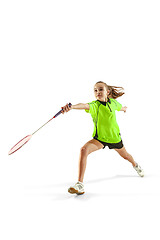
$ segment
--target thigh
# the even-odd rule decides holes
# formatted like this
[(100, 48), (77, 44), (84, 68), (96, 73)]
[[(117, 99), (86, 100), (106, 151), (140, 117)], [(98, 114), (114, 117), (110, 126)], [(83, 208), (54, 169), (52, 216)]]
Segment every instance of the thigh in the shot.
[(89, 141), (81, 148), (84, 149), (87, 151), (88, 155), (89, 154), (95, 151), (103, 148), (104, 147), (103, 144), (98, 141), (94, 139), (93, 139)]

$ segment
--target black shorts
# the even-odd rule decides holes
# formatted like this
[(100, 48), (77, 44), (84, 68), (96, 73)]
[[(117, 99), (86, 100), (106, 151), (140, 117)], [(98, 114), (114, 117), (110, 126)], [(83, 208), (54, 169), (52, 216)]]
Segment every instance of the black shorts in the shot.
[(122, 140), (118, 143), (109, 143), (103, 142), (99, 140), (95, 137), (93, 138), (95, 139), (101, 143), (102, 143), (104, 147), (103, 146), (103, 150), (107, 145), (109, 148), (110, 149), (120, 149), (124, 146)]

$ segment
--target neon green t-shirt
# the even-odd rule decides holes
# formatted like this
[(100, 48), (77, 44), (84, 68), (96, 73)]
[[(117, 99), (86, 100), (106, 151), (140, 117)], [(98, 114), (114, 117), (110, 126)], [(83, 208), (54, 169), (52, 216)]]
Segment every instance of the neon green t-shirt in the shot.
[(108, 101), (105, 103), (97, 100), (89, 103), (90, 109), (88, 110), (84, 110), (88, 113), (90, 113), (93, 120), (94, 125), (94, 129), (92, 137), (96, 137), (98, 140), (109, 143), (117, 143), (121, 141), (120, 130), (116, 120), (116, 116), (115, 111), (120, 111), (122, 107), (122, 104), (121, 104), (116, 100), (112, 98), (110, 98), (110, 101)]

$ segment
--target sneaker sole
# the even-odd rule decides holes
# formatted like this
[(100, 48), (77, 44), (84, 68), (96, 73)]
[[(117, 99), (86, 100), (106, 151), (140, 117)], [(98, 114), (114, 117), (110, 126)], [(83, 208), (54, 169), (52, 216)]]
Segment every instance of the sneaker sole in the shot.
[(144, 172), (139, 173), (137, 172), (140, 177), (144, 177)]
[(144, 175), (139, 175), (140, 177), (144, 177)]
[(69, 188), (68, 191), (69, 193), (74, 194), (76, 193), (77, 195), (81, 195), (85, 193), (86, 192), (77, 192), (79, 191), (73, 188)]

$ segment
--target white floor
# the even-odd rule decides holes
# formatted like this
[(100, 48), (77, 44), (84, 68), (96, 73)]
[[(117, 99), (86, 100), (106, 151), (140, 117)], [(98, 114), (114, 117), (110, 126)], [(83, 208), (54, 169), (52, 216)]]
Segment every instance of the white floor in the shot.
[(145, 161), (141, 161), (146, 174), (144, 178), (140, 178), (132, 167), (131, 164), (124, 160), (114, 152), (107, 149), (98, 151), (89, 155), (84, 183), (86, 192), (83, 196), (72, 195), (67, 192), (68, 187), (76, 182), (77, 167), (78, 163), (77, 159), (66, 160), (58, 158), (48, 157), (45, 160), (43, 149), (41, 157), (36, 151), (29, 152), (36, 141), (32, 140), (32, 144), (30, 143), (17, 152), (7, 158), (3, 165), (3, 171), (1, 168), (1, 202), (0, 206), (1, 232), (0, 230), (1, 239), (6, 240), (14, 238), (18, 240), (47, 239), (47, 240), (56, 239), (58, 240), (67, 238), (72, 239), (120, 239), (150, 239), (159, 240), (160, 236), (159, 229), (159, 218), (160, 210), (159, 206), (160, 196), (160, 190), (159, 185), (160, 177)]

